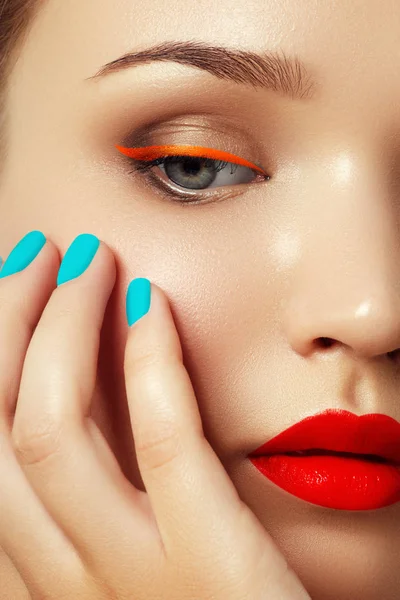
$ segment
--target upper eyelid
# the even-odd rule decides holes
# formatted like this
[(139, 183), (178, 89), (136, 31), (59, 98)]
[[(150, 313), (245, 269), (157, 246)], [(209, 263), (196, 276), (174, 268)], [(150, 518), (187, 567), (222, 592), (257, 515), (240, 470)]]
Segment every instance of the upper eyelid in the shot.
[(117, 150), (128, 157), (141, 161), (150, 161), (162, 156), (175, 155), (201, 156), (205, 158), (209, 158), (215, 160), (220, 160), (229, 162), (250, 168), (264, 175), (268, 175), (261, 167), (234, 154), (205, 147), (189, 145), (166, 145), (150, 146), (134, 148), (129, 148), (116, 145)]

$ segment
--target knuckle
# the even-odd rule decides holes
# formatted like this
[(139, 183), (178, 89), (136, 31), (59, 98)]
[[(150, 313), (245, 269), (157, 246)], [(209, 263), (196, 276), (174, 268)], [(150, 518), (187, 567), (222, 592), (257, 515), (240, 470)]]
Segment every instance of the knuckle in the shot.
[(140, 353), (136, 352), (131, 354), (126, 360), (125, 365), (129, 371), (135, 374), (145, 374), (153, 371), (159, 366), (163, 359), (161, 353), (155, 349), (151, 349), (153, 350), (144, 353)]
[(47, 419), (39, 423), (35, 423), (28, 426), (13, 429), (11, 436), (12, 444), (15, 453), (19, 463), (24, 466), (28, 466), (36, 464), (42, 464), (51, 457), (59, 453), (61, 445), (61, 428), (51, 419)]
[(156, 370), (160, 371), (161, 370), (172, 368), (177, 364), (178, 360), (174, 352), (167, 352), (162, 342), (152, 341), (151, 346), (144, 350), (140, 350), (140, 344), (135, 344), (131, 337), (130, 343), (130, 347), (125, 355), (125, 369), (133, 375), (146, 375), (146, 373), (152, 373)]
[(135, 442), (136, 449), (141, 469), (154, 472), (160, 469), (172, 468), (173, 465), (178, 457), (181, 456), (182, 450), (181, 438), (179, 432), (168, 423), (155, 434), (145, 435), (140, 442)]

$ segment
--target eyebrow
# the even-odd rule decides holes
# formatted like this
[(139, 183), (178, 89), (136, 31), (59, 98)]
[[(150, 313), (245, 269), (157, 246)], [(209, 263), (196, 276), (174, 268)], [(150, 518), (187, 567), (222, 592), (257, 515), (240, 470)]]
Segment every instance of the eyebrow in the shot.
[(273, 91), (295, 99), (306, 99), (312, 97), (315, 87), (315, 83), (305, 66), (297, 57), (288, 57), (284, 53), (268, 52), (261, 53), (212, 45), (197, 41), (169, 41), (135, 52), (130, 52), (102, 66), (99, 71), (87, 79), (92, 80), (98, 80), (110, 74), (129, 68), (158, 61), (170, 61), (204, 70), (218, 78)]

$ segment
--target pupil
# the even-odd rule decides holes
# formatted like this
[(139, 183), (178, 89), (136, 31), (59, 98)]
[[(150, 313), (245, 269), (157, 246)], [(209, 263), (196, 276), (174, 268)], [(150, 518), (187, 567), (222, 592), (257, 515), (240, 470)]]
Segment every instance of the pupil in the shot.
[(201, 168), (201, 163), (200, 159), (194, 158), (186, 158), (183, 163), (183, 167), (185, 171), (192, 175), (196, 175)]

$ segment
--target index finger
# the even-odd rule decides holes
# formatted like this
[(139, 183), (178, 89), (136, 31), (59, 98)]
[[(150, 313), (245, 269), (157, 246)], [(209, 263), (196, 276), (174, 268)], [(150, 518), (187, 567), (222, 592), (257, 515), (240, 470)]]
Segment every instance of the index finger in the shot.
[(150, 305), (148, 312), (131, 325), (125, 351), (124, 367), (130, 416), (139, 469), (150, 500), (166, 551), (182, 540), (182, 534), (190, 536), (190, 545), (209, 542), (210, 527), (217, 531), (224, 524), (224, 537), (227, 530), (237, 530), (234, 526), (242, 507), (237, 491), (220, 461), (205, 437), (195, 394), (189, 375), (183, 363), (181, 346), (167, 298), (159, 286), (144, 279), (136, 279), (131, 282), (127, 293), (128, 313), (130, 304), (143, 303), (141, 294), (145, 294)]

